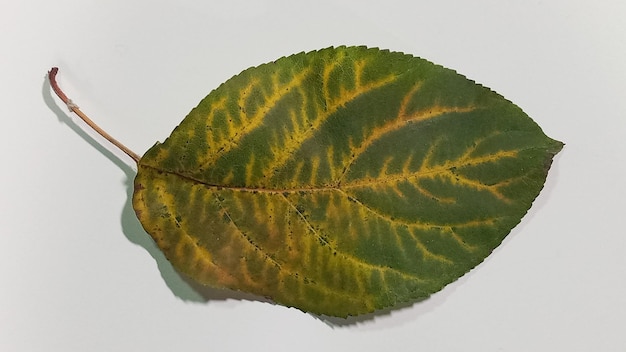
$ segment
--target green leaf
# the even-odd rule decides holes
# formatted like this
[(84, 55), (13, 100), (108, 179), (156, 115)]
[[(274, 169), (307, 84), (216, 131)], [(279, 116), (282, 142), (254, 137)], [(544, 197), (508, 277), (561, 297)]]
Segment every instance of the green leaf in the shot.
[(429, 296), (482, 262), (524, 216), (543, 186), (552, 158), (564, 145), (545, 136), (541, 129), (519, 108), (496, 93), (469, 80), (455, 72), (410, 55), (361, 47), (340, 47), (290, 56), (242, 72), (213, 91), (187, 116), (166, 141), (151, 148), (140, 160), (132, 203), (143, 226), (179, 271), (206, 285), (244, 291), (272, 298), (275, 302), (317, 314), (343, 317), (360, 314)]

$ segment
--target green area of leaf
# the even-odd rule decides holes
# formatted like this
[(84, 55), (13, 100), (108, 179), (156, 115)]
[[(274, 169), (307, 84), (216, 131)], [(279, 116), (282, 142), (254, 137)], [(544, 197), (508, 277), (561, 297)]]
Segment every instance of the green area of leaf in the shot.
[(543, 186), (553, 156), (562, 148), (562, 143), (548, 138), (522, 110), (496, 93), (448, 69), (409, 55), (361, 47), (338, 47), (290, 56), (247, 70), (225, 82), (201, 101), (162, 144), (157, 143), (139, 160), (133, 204), (143, 226), (179, 271), (206, 285), (244, 291), (272, 298), (275, 302), (317, 314), (343, 317), (360, 314), (430, 296), (477, 265), (496, 248), (524, 215)]

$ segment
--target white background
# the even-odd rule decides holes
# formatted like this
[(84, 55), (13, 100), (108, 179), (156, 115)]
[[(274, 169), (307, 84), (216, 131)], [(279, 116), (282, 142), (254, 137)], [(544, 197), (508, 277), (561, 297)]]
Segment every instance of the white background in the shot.
[[(347, 351), (626, 351), (626, 233), (624, 224), (626, 160), (626, 1), (479, 0), (475, 1), (290, 1), (36, 0), (16, 1), (0, 0), (0, 351)], [(210, 91), (241, 70), (286, 55), (340, 44), (376, 46), (414, 54), (456, 70), (497, 91), (523, 108), (550, 136), (568, 144), (556, 158), (545, 188), (524, 220), (483, 264), (423, 303), (342, 324), (259, 301), (242, 294), (210, 290), (195, 291), (175, 273), (137, 221), (128, 200), (134, 175), (132, 161), (83, 128), (51, 92), (44, 76), (52, 65), (60, 66), (59, 82), (71, 98), (105, 129), (140, 155), (158, 140), (164, 140), (185, 115)]]

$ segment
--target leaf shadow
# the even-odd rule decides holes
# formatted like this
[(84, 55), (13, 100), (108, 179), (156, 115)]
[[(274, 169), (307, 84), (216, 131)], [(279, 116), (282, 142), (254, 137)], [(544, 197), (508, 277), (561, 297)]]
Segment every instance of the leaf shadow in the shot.
[(172, 293), (181, 300), (189, 302), (207, 303), (211, 301), (240, 300), (267, 302), (272, 302), (265, 298), (242, 292), (213, 288), (196, 283), (176, 271), (152, 239), (145, 231), (138, 220), (132, 207), (133, 181), (136, 174), (135, 168), (126, 162), (86, 131), (87, 127), (83, 127), (58, 105), (46, 74), (41, 90), (44, 103), (56, 116), (60, 123), (64, 124), (100, 153), (123, 171), (126, 176), (124, 183), (126, 189), (127, 197), (121, 213), (121, 224), (123, 233), (129, 241), (145, 249), (155, 261), (165, 283)]
[(393, 315), (397, 316), (400, 312), (421, 304), (430, 299), (430, 297), (403, 303), (397, 305), (370, 313), (357, 316), (350, 316), (345, 318), (326, 316), (314, 316), (332, 328), (345, 328), (368, 323), (372, 323), (383, 318), (391, 317)]

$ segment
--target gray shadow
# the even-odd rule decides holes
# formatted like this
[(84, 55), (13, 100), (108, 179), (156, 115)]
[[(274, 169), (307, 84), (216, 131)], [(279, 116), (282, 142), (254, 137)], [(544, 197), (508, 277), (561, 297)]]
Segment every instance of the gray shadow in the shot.
[[(379, 310), (371, 313), (354, 316), (350, 316), (346, 318), (312, 315), (332, 328), (344, 328), (367, 323), (374, 323), (377, 319), (384, 318), (388, 318), (395, 314), (396, 315), (402, 311), (412, 308), (416, 305), (423, 304), (427, 301), (431, 300), (431, 297), (420, 299), (415, 301), (398, 304), (392, 307)], [(399, 320), (396, 323), (401, 325)]]
[(267, 302), (272, 302), (262, 297), (242, 292), (208, 287), (196, 283), (177, 272), (149, 235), (145, 232), (136, 216), (132, 205), (133, 183), (136, 173), (135, 169), (94, 138), (70, 117), (70, 112), (66, 112), (57, 104), (58, 100), (53, 92), (46, 74), (42, 87), (42, 96), (45, 104), (56, 116), (61, 123), (67, 126), (85, 141), (108, 159), (125, 173), (126, 179), (124, 183), (126, 187), (127, 199), (123, 207), (121, 215), (121, 223), (124, 234), (129, 241), (145, 249), (155, 261), (163, 279), (168, 287), (175, 296), (184, 301), (206, 303), (210, 301), (241, 300)]

